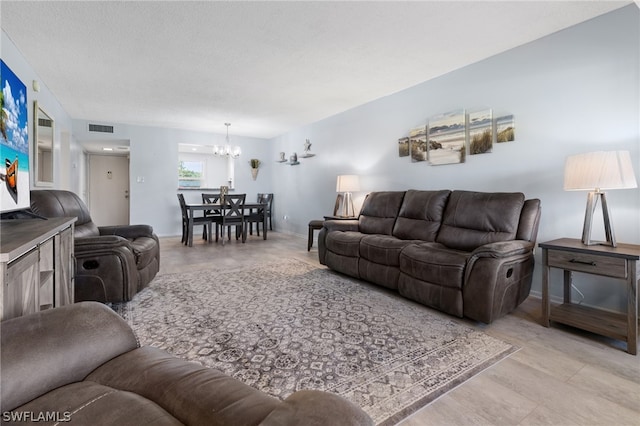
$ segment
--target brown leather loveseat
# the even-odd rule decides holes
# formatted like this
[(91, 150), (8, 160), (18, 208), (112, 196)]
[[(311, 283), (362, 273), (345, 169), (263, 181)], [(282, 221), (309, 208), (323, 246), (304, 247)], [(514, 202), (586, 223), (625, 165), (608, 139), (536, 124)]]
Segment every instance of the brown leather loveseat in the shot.
[(299, 425), (373, 425), (371, 419), (359, 408), (337, 395), (319, 391), (306, 390), (295, 392), (282, 402), (216, 370), (174, 357), (156, 348), (139, 346), (136, 336), (126, 322), (105, 305), (95, 302), (82, 302), (4, 321), (1, 330), (1, 379), (0, 402), (3, 424), (55, 424), (136, 426), (143, 425), (271, 425), (276, 426)]
[(530, 290), (534, 265), (534, 251), (541, 209), (539, 199), (525, 200), (523, 193), (491, 193), (447, 190), (431, 191), (408, 190), (370, 193), (364, 201), (359, 218), (352, 220), (327, 220), (319, 235), (319, 262), (339, 272), (396, 290), (405, 297), (450, 314), (489, 323), (511, 311), (526, 299)]
[(34, 190), (30, 192), (31, 202), (31, 211), (46, 218), (59, 217), (76, 217), (74, 245), (74, 255), (76, 260), (75, 283), (75, 301), (127, 302), (139, 291), (146, 287), (152, 280), (159, 270), (160, 255), (159, 240), (150, 225), (98, 226), (94, 223), (84, 202), (73, 192), (61, 190)]

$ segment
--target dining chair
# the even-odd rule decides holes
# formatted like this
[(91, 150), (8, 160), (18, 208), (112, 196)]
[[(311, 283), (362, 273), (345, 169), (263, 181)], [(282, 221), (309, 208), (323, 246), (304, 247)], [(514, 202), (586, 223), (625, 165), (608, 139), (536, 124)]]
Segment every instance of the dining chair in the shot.
[(192, 246), (193, 240), (193, 226), (201, 225), (205, 227), (204, 230), (208, 230), (208, 241), (211, 241), (214, 218), (210, 216), (193, 217), (191, 223), (189, 220), (189, 211), (183, 194), (177, 194), (182, 214), (182, 237), (181, 242), (188, 246)]
[(269, 229), (273, 231), (272, 222), (272, 215), (273, 193), (258, 193), (257, 199), (258, 198), (258, 203), (267, 203), (267, 207), (265, 213), (267, 215), (267, 219), (269, 224)]
[[(235, 227), (236, 235), (236, 240), (238, 239), (240, 234), (242, 234), (242, 243), (245, 243), (246, 239), (246, 233), (244, 209), (246, 194), (229, 194), (224, 196), (224, 201), (221, 205), (221, 215), (218, 217), (211, 217), (221, 229), (222, 242), (224, 246), (225, 237), (224, 234), (225, 228), (227, 229), (228, 239), (231, 240), (231, 227)], [(216, 241), (218, 241), (218, 226), (216, 226)]]
[[(201, 193), (203, 204), (219, 204), (220, 198), (220, 193)], [(219, 208), (215, 209), (209, 210), (204, 210), (204, 215), (207, 216), (220, 217), (221, 213), (220, 209)], [(203, 229), (203, 238), (205, 238), (206, 230), (207, 229)], [(216, 228), (218, 225), (216, 222)]]
[[(262, 208), (250, 208), (247, 214), (245, 214), (245, 220), (250, 235), (253, 235), (253, 225), (255, 222), (257, 231), (257, 235), (260, 236), (260, 225), (262, 224), (263, 228), (263, 232), (266, 231), (265, 224), (265, 218), (267, 207)], [(257, 199), (258, 203), (264, 203), (268, 204), (264, 196), (266, 194), (258, 194)]]

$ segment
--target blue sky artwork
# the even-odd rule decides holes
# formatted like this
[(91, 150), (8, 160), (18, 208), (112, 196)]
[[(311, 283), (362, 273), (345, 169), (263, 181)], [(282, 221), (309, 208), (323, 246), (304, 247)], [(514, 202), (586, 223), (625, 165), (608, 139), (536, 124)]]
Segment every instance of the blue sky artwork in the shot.
[(0, 60), (0, 79), (3, 97), (2, 120), (4, 125), (6, 137), (0, 135), (0, 160), (4, 163), (5, 158), (13, 161), (17, 155), (19, 161), (19, 170), (28, 171), (29, 166), (28, 155), (29, 151), (28, 136), (28, 121), (27, 98), (27, 91), (26, 87), (4, 62)]

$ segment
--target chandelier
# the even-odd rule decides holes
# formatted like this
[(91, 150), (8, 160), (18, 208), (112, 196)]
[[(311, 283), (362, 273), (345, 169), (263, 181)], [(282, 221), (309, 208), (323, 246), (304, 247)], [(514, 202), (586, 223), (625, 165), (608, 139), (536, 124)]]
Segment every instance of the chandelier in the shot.
[(213, 152), (215, 156), (225, 156), (231, 158), (238, 158), (241, 154), (241, 150), (239, 146), (231, 146), (229, 142), (229, 127), (232, 123), (224, 123), (227, 128), (226, 141), (225, 146), (214, 145), (214, 152)]

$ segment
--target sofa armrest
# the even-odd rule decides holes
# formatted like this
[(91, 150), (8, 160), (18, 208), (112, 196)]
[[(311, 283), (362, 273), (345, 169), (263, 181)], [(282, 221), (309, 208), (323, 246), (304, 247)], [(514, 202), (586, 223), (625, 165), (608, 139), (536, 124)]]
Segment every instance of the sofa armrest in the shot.
[(513, 310), (529, 295), (534, 265), (533, 242), (518, 240), (512, 241), (497, 242), (484, 245), (473, 251), (467, 262), (463, 287), (463, 296), (464, 316), (487, 324)]
[(324, 227), (327, 232), (336, 231), (353, 231), (355, 232), (359, 230), (359, 222), (356, 218), (352, 220), (328, 220), (324, 221)]
[(114, 250), (120, 247), (125, 247), (131, 250), (131, 243), (126, 238), (116, 235), (106, 235), (102, 236), (97, 236), (76, 238), (74, 241), (74, 245), (76, 253), (81, 252), (93, 252), (103, 250)]
[(123, 225), (119, 226), (106, 226), (98, 227), (101, 236), (112, 235), (117, 235), (127, 239), (133, 239), (143, 237), (154, 237), (153, 228), (149, 225)]
[(95, 369), (106, 362), (122, 354), (138, 347), (136, 336), (124, 320), (108, 307), (97, 302), (82, 302), (8, 320), (2, 322), (1, 345), (1, 395), (0, 403), (3, 411), (9, 411), (47, 392), (64, 385), (82, 380)]
[(471, 254), (470, 260), (483, 257), (502, 258), (525, 254), (533, 251), (534, 247), (534, 243), (523, 240), (513, 240), (511, 241), (505, 241), (486, 244), (475, 249)]

